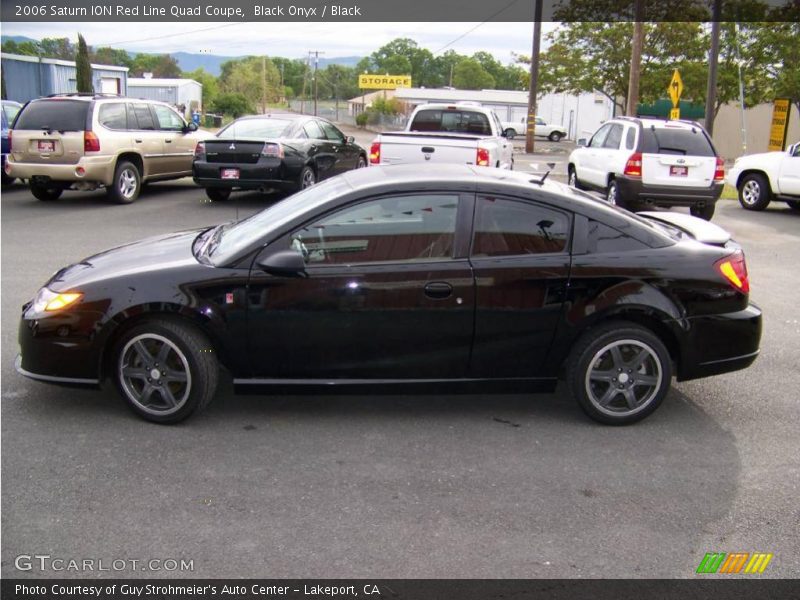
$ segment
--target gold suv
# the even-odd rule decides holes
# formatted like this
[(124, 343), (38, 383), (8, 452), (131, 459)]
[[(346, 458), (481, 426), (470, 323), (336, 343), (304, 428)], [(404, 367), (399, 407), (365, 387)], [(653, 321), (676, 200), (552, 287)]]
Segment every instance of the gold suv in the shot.
[(104, 185), (110, 199), (119, 203), (130, 203), (137, 199), (144, 182), (190, 177), (195, 145), (209, 135), (198, 131), (195, 123), (187, 123), (170, 105), (160, 102), (97, 94), (65, 94), (33, 100), (24, 106), (15, 121), (11, 135), (11, 151), (5, 166), (7, 176), (28, 181), (32, 194), (41, 201), (56, 200), (65, 189), (93, 190)]

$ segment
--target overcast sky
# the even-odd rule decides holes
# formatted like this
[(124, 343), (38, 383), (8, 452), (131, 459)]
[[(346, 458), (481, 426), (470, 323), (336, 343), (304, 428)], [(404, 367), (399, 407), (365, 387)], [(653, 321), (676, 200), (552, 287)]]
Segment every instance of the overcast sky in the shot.
[[(348, 23), (135, 23), (2, 23), (2, 35), (22, 35), (37, 39), (48, 37), (69, 37), (76, 40), (78, 31), (82, 33), (89, 44), (96, 47), (110, 45), (133, 51), (156, 53), (189, 52), (231, 56), (263, 54), (293, 58), (306, 57), (308, 50), (321, 50), (326, 58), (369, 54), (396, 37), (410, 37), (432, 52), (451, 49), (463, 54), (471, 54), (480, 50), (490, 51), (502, 63), (512, 62), (512, 53), (531, 55), (532, 23)], [(553, 23), (543, 23), (543, 32), (553, 29)]]

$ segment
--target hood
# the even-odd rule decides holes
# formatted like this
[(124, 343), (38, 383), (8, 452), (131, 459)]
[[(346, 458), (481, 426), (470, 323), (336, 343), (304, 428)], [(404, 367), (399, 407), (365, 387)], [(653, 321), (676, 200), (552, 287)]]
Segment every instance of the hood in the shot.
[(192, 252), (193, 243), (200, 232), (207, 228), (198, 229), (155, 236), (110, 249), (63, 268), (54, 274), (45, 285), (55, 291), (65, 291), (104, 279), (119, 278), (137, 275), (141, 273), (168, 269), (182, 266), (199, 264)]

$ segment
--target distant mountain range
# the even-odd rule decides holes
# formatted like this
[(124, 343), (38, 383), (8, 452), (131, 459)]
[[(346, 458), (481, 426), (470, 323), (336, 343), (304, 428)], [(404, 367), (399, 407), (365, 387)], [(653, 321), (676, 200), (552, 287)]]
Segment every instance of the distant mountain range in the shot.
[[(222, 62), (239, 58), (243, 58), (243, 56), (222, 56), (210, 54), (202, 54), (182, 52), (170, 53), (176, 60), (182, 71), (191, 71), (201, 68), (216, 76), (220, 75)], [(323, 58), (319, 58), (319, 67), (324, 68), (330, 64), (336, 64), (344, 66), (353, 67), (360, 61), (362, 57), (356, 56), (344, 56), (346, 57)], [(28, 41), (33, 42), (39, 41), (32, 38), (21, 36), (11, 36), (1, 35), (2, 42), (9, 40), (19, 43)], [(139, 52), (128, 50), (127, 53), (133, 56), (139, 53)]]

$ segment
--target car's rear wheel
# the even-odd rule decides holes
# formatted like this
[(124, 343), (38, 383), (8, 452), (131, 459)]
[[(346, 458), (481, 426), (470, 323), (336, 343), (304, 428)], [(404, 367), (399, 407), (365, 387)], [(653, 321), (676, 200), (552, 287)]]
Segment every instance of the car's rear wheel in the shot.
[(355, 169), (359, 169), (367, 167), (367, 163), (366, 159), (363, 155), (359, 156)]
[(549, 136), (549, 140), (555, 142), (559, 142), (562, 138), (562, 134), (559, 132), (555, 132), (554, 130)]
[(220, 202), (228, 200), (231, 194), (231, 190), (222, 188), (206, 188), (205, 191), (206, 194), (209, 199), (215, 202)]
[(137, 166), (130, 162), (126, 161), (120, 161), (116, 168), (112, 185), (108, 187), (107, 192), (109, 199), (120, 204), (129, 204), (135, 201), (138, 197), (142, 189), (141, 175)]
[(701, 207), (699, 206), (691, 206), (690, 211), (691, 215), (705, 220), (710, 221), (715, 213), (715, 203), (710, 203)]
[(63, 188), (56, 185), (45, 185), (30, 183), (30, 191), (34, 197), (41, 201), (53, 201), (58, 199), (63, 193)]
[(146, 420), (159, 423), (176, 423), (185, 419), (208, 404), (214, 396), (218, 378), (218, 365), (212, 348), (205, 336), (191, 326), (165, 319), (155, 319), (134, 327), (122, 337), (116, 346), (114, 377), (121, 394), (133, 411)]
[(516, 131), (514, 129), (508, 128), (510, 129), (506, 129), (504, 133), (506, 138), (510, 140), (513, 140), (516, 135)]
[(609, 204), (618, 206), (622, 208), (628, 208), (627, 204), (622, 198), (619, 189), (619, 187), (615, 179), (611, 179), (608, 184), (606, 192), (606, 199)]
[(310, 187), (316, 183), (316, 175), (312, 167), (306, 164), (301, 171), (297, 179), (297, 187), (300, 191), (309, 187)]
[(766, 208), (770, 202), (770, 192), (768, 180), (763, 175), (756, 173), (752, 173), (744, 176), (740, 182), (738, 189), (739, 201), (742, 207), (748, 210), (762, 210)]
[(1, 182), (3, 186), (10, 185), (15, 181), (15, 178), (8, 175), (3, 171), (0, 171)]
[(629, 322), (617, 321), (590, 330), (577, 342), (570, 355), (567, 365), (567, 382), (572, 395), (590, 418), (606, 424), (621, 425), (635, 422), (644, 418), (657, 409), (669, 390), (672, 374), (672, 364), (668, 351), (660, 339), (649, 330)]

